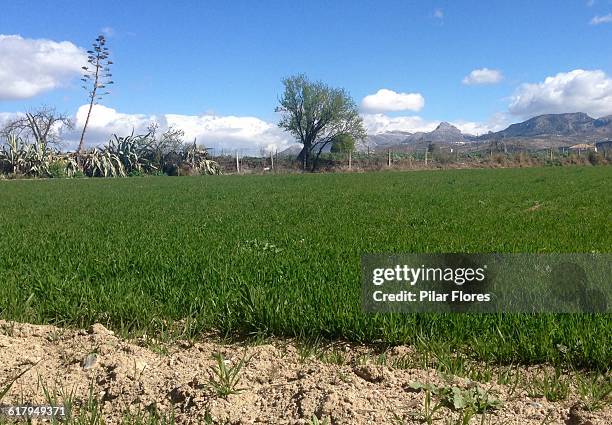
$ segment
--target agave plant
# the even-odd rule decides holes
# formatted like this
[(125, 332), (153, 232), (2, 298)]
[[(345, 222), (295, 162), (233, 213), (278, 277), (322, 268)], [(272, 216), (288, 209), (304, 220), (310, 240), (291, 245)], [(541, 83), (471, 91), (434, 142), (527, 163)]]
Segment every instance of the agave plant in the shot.
[(27, 143), (20, 138), (10, 134), (0, 150), (0, 162), (2, 169), (9, 173), (16, 174), (40, 177), (47, 177), (49, 174), (49, 168), (51, 153), (46, 144), (41, 142)]
[(221, 170), (217, 162), (208, 159), (208, 151), (194, 143), (184, 144), (180, 138), (183, 132), (173, 132), (169, 138), (168, 132), (163, 135), (166, 139), (157, 140), (152, 133), (122, 137), (116, 135), (104, 146), (82, 153), (63, 153), (49, 149), (46, 143), (37, 142), (28, 143), (15, 136), (9, 136), (4, 144), (0, 145), (0, 172), (40, 177), (57, 177), (62, 176), (71, 177), (80, 172), (89, 177), (123, 177), (137, 172), (148, 173), (159, 170), (172, 174), (180, 174), (180, 170), (202, 174), (220, 174)]
[(192, 144), (186, 145), (183, 150), (183, 158), (184, 164), (189, 166), (191, 169), (196, 170), (203, 174), (216, 175), (222, 173), (219, 164), (215, 161), (208, 159), (208, 151), (204, 148), (197, 146), (195, 140)]
[(95, 148), (93, 150), (84, 154), (80, 155), (80, 157), (82, 164), (83, 173), (90, 177), (124, 177), (127, 175), (125, 169), (121, 160), (118, 156), (107, 150), (102, 150)]
[(77, 155), (73, 153), (62, 153), (58, 152), (50, 156), (49, 174), (50, 172), (51, 177), (59, 177), (53, 174), (52, 168), (54, 170), (61, 171), (59, 176), (70, 177), (74, 177), (78, 173), (83, 171), (79, 163)]
[(122, 165), (123, 169), (126, 174), (130, 174), (134, 171), (150, 172), (157, 169), (149, 158), (151, 153), (150, 146), (149, 135), (140, 135), (136, 136), (132, 135), (125, 137), (118, 137), (116, 134), (102, 150), (114, 158), (118, 158)]
[(26, 149), (25, 145), (21, 139), (13, 135), (9, 135), (5, 143), (1, 146), (0, 153), (0, 164), (7, 173), (12, 173), (19, 174), (25, 166), (26, 156)]
[(49, 174), (50, 157), (51, 153), (46, 144), (38, 142), (33, 142), (35, 143), (28, 144), (26, 148), (25, 169), (25, 174), (38, 177), (47, 177)]

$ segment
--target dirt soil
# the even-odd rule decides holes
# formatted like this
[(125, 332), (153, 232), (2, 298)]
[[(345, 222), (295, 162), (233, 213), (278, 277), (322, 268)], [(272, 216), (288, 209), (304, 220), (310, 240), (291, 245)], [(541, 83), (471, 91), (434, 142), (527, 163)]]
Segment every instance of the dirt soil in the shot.
[[(340, 365), (304, 357), (293, 342), (287, 341), (255, 346), (226, 345), (215, 342), (176, 342), (165, 352), (150, 349), (156, 347), (141, 340), (123, 341), (101, 325), (96, 325), (86, 331), (0, 321), (0, 393), (4, 383), (24, 370), (30, 369), (18, 379), (4, 398), (1, 404), (47, 404), (43, 389), (67, 398), (72, 391), (76, 415), (82, 400), (87, 400), (91, 387), (95, 397), (100, 400), (105, 423), (119, 423), (127, 412), (140, 413), (155, 411), (165, 414), (173, 410), (176, 423), (269, 424), (310, 424), (314, 416), (334, 424), (377, 424), (420, 423), (418, 415), (424, 411), (425, 391), (414, 391), (409, 384), (414, 382), (450, 385), (434, 370), (410, 369), (396, 369), (376, 364), (373, 355), (369, 361), (363, 361), (365, 348), (345, 345), (347, 363)], [(460, 378), (453, 378), (452, 384), (464, 388), (476, 385), (492, 392), (504, 405), (487, 415), (484, 424), (612, 424), (612, 409), (609, 404), (599, 411), (586, 413), (580, 406), (580, 400), (574, 388), (567, 400), (552, 403), (543, 398), (530, 398), (525, 390), (489, 383), (476, 383)], [(229, 368), (241, 360), (246, 352), (251, 357), (240, 373), (239, 393), (220, 398), (210, 387), (211, 369), (216, 363), (212, 354), (222, 352)], [(446, 424), (458, 419), (459, 413), (448, 406), (436, 411), (434, 423)], [(410, 348), (396, 346), (387, 355), (392, 357), (410, 355)], [(481, 424), (481, 416), (477, 415), (471, 422)], [(534, 370), (524, 369), (525, 376)]]

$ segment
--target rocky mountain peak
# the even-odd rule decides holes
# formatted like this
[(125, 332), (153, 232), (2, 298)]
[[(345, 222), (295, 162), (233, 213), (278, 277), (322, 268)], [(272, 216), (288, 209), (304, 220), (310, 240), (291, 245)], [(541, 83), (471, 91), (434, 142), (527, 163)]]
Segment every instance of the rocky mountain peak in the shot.
[(459, 131), (458, 129), (449, 123), (444, 121), (438, 125), (434, 131), (443, 130), (448, 130), (452, 131), (454, 130)]

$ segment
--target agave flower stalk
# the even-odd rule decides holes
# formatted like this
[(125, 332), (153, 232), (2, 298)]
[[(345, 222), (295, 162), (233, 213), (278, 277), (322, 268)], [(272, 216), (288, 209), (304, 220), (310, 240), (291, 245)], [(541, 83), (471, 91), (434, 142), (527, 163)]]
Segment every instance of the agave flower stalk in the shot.
[(106, 38), (100, 34), (92, 45), (92, 50), (88, 50), (88, 60), (89, 66), (82, 66), (84, 72), (83, 76), (80, 80), (84, 83), (82, 87), (88, 91), (89, 105), (88, 111), (80, 139), (78, 153), (83, 153), (84, 149), (84, 137), (90, 118), (93, 107), (105, 95), (110, 94), (106, 90), (107, 86), (114, 84), (110, 71), (110, 67), (113, 63), (109, 58), (109, 50), (106, 46)]

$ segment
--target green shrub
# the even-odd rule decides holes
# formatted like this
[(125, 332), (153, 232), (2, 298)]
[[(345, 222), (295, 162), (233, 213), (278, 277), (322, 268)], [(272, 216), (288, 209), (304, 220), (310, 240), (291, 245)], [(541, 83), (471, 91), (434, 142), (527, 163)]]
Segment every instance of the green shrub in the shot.
[(49, 177), (54, 178), (64, 178), (68, 177), (68, 175), (66, 171), (66, 164), (64, 161), (58, 160), (50, 163), (48, 169)]
[(592, 151), (590, 150), (588, 153), (587, 158), (590, 164), (595, 165), (599, 165), (605, 162), (604, 161), (603, 155), (596, 153), (598, 152)]
[(146, 174), (144, 171), (135, 169), (131, 171), (128, 174), (129, 177), (142, 177), (146, 175)]

